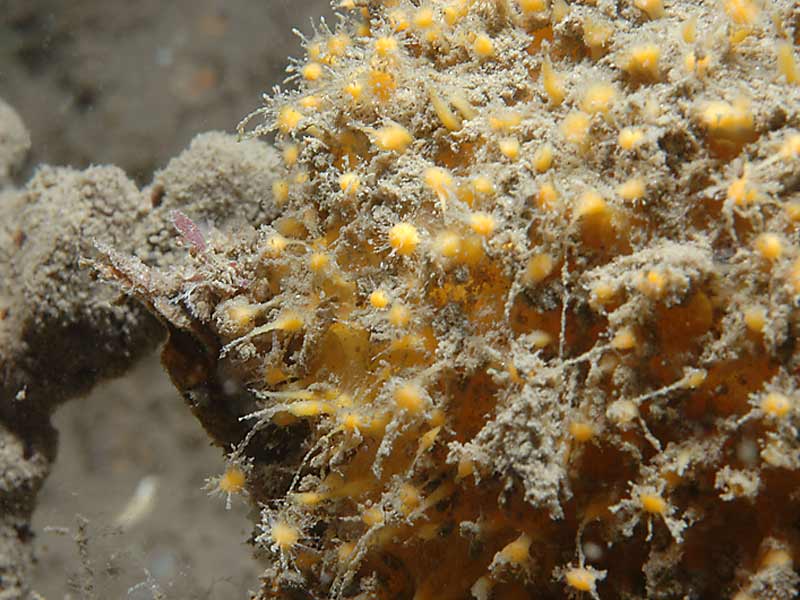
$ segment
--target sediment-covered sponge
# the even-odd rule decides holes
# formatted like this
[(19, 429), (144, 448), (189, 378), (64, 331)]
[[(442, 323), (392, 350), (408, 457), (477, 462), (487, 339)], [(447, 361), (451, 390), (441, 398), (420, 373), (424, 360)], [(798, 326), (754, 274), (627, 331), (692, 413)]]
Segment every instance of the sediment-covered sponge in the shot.
[[(325, 25), (306, 42), (307, 56), (290, 67), (297, 89), (269, 97), (253, 135), (274, 131), (285, 162), (272, 188), (280, 216), (239, 237), (217, 237), (199, 249), (170, 298), (219, 342), (219, 370), (252, 399), (236, 405), (250, 433), (230, 452), (232, 465), (247, 460), (249, 493), (264, 504), (257, 543), (271, 559), (260, 598), (557, 598), (572, 594), (609, 598), (793, 598), (798, 592), (800, 486), (798, 300), (800, 293), (800, 92), (796, 67), (800, 12), (791, 0), (576, 2), (537, 0), (347, 1), (346, 16), (332, 32)], [(297, 451), (263, 452), (263, 438), (289, 431)], [(282, 485), (275, 484), (274, 456), (286, 458)]]

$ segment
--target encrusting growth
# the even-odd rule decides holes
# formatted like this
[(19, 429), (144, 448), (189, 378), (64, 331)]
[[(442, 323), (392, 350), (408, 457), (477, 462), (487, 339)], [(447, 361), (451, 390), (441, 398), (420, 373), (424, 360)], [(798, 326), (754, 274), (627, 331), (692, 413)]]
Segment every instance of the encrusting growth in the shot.
[(793, 598), (800, 590), (793, 559), (800, 551), (800, 488), (799, 207), (800, 97), (795, 59), (800, 20), (791, 0), (605, 3), (522, 0), (363, 1), (346, 2), (347, 15), (332, 32), (325, 25), (308, 40), (294, 91), (279, 91), (249, 118), (264, 118), (247, 136), (274, 132), (284, 160), (273, 191), (278, 217), (232, 238), (212, 235), (165, 300), (136, 287), (152, 307), (182, 305), (187, 317), (175, 327), (220, 345), (214, 368), (243, 391), (226, 401), (249, 431), (231, 453), (232, 464), (253, 461), (242, 484), (264, 507), (258, 546), (271, 558), (258, 598), (383, 598), (615, 598)]

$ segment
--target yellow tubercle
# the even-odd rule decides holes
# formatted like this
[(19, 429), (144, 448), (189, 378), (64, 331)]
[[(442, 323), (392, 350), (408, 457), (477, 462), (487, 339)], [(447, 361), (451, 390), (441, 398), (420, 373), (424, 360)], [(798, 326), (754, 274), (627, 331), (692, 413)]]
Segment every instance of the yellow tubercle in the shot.
[(610, 43), (614, 30), (613, 25), (606, 21), (587, 17), (583, 22), (583, 38), (584, 42), (590, 49), (594, 59), (601, 57), (605, 52), (606, 46)]
[(707, 380), (708, 372), (704, 369), (694, 369), (689, 371), (683, 382), (683, 387), (686, 389), (695, 389), (701, 386)]
[(353, 397), (349, 394), (345, 392), (342, 392), (332, 398), (335, 402), (336, 406), (340, 408), (349, 408), (353, 406), (354, 402)]
[(746, 326), (752, 333), (761, 333), (766, 325), (767, 317), (767, 310), (762, 306), (755, 305), (744, 308), (743, 317)]
[(548, 97), (550, 102), (553, 106), (557, 106), (562, 103), (566, 95), (563, 77), (555, 72), (549, 56), (546, 56), (542, 63), (541, 72), (544, 91)]
[(560, 128), (562, 134), (567, 141), (577, 146), (582, 146), (586, 144), (589, 136), (589, 130), (591, 123), (590, 117), (585, 112), (575, 111), (568, 114), (562, 122)]
[(417, 487), (409, 483), (404, 483), (399, 489), (397, 498), (399, 505), (399, 509), (402, 514), (406, 516), (410, 514), (420, 505), (422, 498), (420, 491)]
[(266, 241), (266, 254), (273, 257), (279, 256), (286, 248), (288, 244), (288, 240), (280, 234), (273, 234)]
[(356, 544), (352, 542), (346, 542), (341, 544), (337, 550), (337, 558), (339, 562), (345, 564), (349, 561), (355, 550)]
[(569, 432), (573, 439), (582, 443), (589, 441), (595, 434), (594, 426), (590, 422), (575, 421), (571, 421), (568, 427)]
[(347, 413), (340, 416), (340, 424), (341, 428), (345, 431), (354, 432), (360, 430), (364, 423), (362, 418), (358, 414), (352, 413)]
[(403, 304), (396, 303), (391, 308), (387, 316), (389, 323), (395, 327), (405, 327), (409, 324), (411, 317), (410, 310)]
[(800, 201), (790, 201), (784, 204), (784, 211), (789, 221), (793, 224), (800, 222)]
[(639, 200), (644, 197), (646, 189), (643, 179), (638, 177), (634, 177), (619, 185), (616, 189), (617, 194), (624, 200), (629, 201)]
[(296, 129), (303, 117), (303, 115), (296, 109), (290, 106), (285, 106), (279, 110), (277, 118), (277, 128), (284, 134), (288, 134)]
[(750, 0), (725, 0), (724, 5), (725, 11), (734, 23), (745, 26), (753, 25), (758, 16), (760, 11), (758, 5)]
[(794, 57), (792, 45), (788, 42), (782, 42), (777, 43), (777, 64), (779, 74), (784, 77), (788, 84), (796, 84), (800, 83), (800, 70)]
[(712, 136), (724, 139), (738, 140), (748, 137), (754, 129), (754, 119), (748, 102), (740, 100), (733, 104), (723, 101), (713, 101), (706, 104), (700, 114), (700, 121)]
[(634, 349), (637, 345), (637, 339), (634, 330), (630, 327), (625, 326), (617, 331), (611, 341), (611, 345), (614, 349), (622, 351)]
[(541, 12), (547, 9), (547, 4), (546, 0), (517, 0), (517, 3), (524, 14), (528, 14)]
[[(349, 36), (343, 33), (339, 33), (330, 37), (327, 42), (327, 49), (330, 56), (335, 57), (339, 57), (343, 55), (351, 44), (351, 40)], [(329, 59), (328, 62), (332, 62)]]
[(328, 403), (315, 400), (300, 400), (289, 405), (285, 411), (298, 418), (315, 417), (324, 414), (331, 414), (335, 412), (335, 408)]
[(774, 567), (791, 569), (793, 566), (793, 558), (791, 553), (785, 549), (781, 548), (772, 548), (762, 558), (759, 565), (760, 569), (766, 569)]
[(434, 249), (437, 254), (445, 258), (452, 259), (458, 256), (461, 250), (461, 236), (454, 231), (446, 230), (437, 235), (434, 242)]
[(443, 204), (448, 196), (452, 194), (453, 190), (453, 177), (447, 170), (437, 167), (428, 167), (423, 172), (423, 179), (427, 187), (434, 191)]
[(447, 480), (442, 483), (432, 492), (426, 497), (415, 512), (418, 514), (423, 513), (443, 500), (452, 495), (455, 490), (455, 485), (450, 481)]
[(289, 183), (285, 180), (279, 179), (272, 182), (272, 190), (273, 200), (278, 207), (282, 206), (288, 200), (289, 194)]
[(363, 92), (363, 85), (359, 80), (354, 80), (346, 84), (343, 91), (351, 97), (352, 101), (357, 102), (361, 99)]
[(465, 15), (465, 8), (463, 3), (453, 2), (445, 6), (443, 10), (443, 15), (445, 23), (449, 26), (452, 27), (458, 23)]
[(488, 122), (492, 129), (496, 131), (502, 131), (507, 132), (521, 124), (523, 119), (522, 114), (517, 111), (511, 110), (505, 110), (489, 117)]
[(280, 427), (288, 427), (298, 422), (297, 418), (285, 411), (279, 411), (272, 416), (272, 423)]
[(297, 238), (306, 236), (307, 229), (301, 220), (294, 217), (287, 217), (275, 221), (273, 225), (280, 235), (287, 237)]
[(502, 548), (499, 552), (500, 557), (513, 564), (522, 564), (529, 560), (529, 553), (532, 540), (528, 534), (523, 533), (519, 537)]
[(320, 44), (315, 42), (308, 45), (306, 51), (309, 61), (318, 61), (322, 56), (322, 48)]
[(322, 104), (322, 100), (319, 96), (313, 95), (308, 95), (299, 100), (300, 106), (308, 110), (315, 110), (319, 108)]
[(292, 333), (302, 330), (304, 326), (304, 320), (299, 314), (293, 311), (285, 311), (270, 325), (268, 326), (270, 330), (280, 330)]
[(471, 187), (476, 194), (483, 196), (491, 196), (495, 194), (495, 186), (492, 180), (485, 176), (475, 176), (471, 182)]
[(592, 301), (601, 306), (609, 305), (616, 295), (616, 288), (612, 285), (606, 282), (601, 282), (592, 287)]
[(792, 133), (787, 136), (782, 145), (780, 150), (780, 154), (783, 159), (788, 161), (800, 157), (800, 133)]
[(390, 27), (397, 33), (407, 30), (410, 26), (410, 22), (407, 14), (403, 11), (398, 9), (399, 10), (392, 10), (387, 14)]
[(686, 70), (700, 78), (704, 77), (708, 69), (710, 62), (710, 56), (705, 55), (698, 57), (694, 51), (690, 51), (685, 55), (684, 64)]
[(323, 70), (321, 65), (317, 62), (310, 62), (303, 67), (301, 71), (302, 77), (308, 81), (316, 81), (321, 78), (323, 74)]
[(564, 576), (567, 584), (574, 589), (581, 592), (592, 592), (595, 588), (597, 578), (592, 572), (585, 568), (581, 567), (574, 567), (566, 571)]
[(662, 0), (634, 0), (634, 5), (641, 10), (651, 19), (656, 19), (664, 16), (664, 8)]
[(391, 124), (381, 128), (375, 132), (375, 144), (382, 150), (394, 152), (403, 152), (413, 140), (413, 138), (407, 129), (398, 124)]
[(396, 82), (394, 76), (390, 73), (384, 70), (378, 69), (372, 69), (368, 75), (368, 80), (371, 92), (378, 99), (382, 102), (386, 102), (391, 98), (393, 93), (396, 88)]
[(697, 16), (693, 16), (684, 23), (681, 29), (681, 33), (683, 41), (688, 44), (692, 44), (696, 41), (697, 27)]
[(666, 290), (667, 278), (663, 272), (656, 270), (650, 270), (641, 277), (638, 283), (638, 287), (641, 292), (652, 299), (660, 299)]
[(371, 36), (371, 31), (370, 26), (368, 21), (363, 21), (358, 23), (356, 27), (355, 32), (356, 37), (361, 38), (367, 38)]
[(433, 446), (441, 430), (441, 426), (437, 426), (432, 428), (420, 437), (418, 446), (417, 455), (418, 456), (425, 452)]
[(383, 511), (380, 507), (374, 506), (362, 512), (362, 521), (369, 527), (373, 527), (379, 525), (383, 523), (385, 518)]
[(465, 458), (461, 458), (459, 461), (457, 466), (456, 481), (459, 481), (473, 474), (475, 470), (474, 468), (474, 464), (471, 459)]
[(624, 127), (620, 132), (618, 136), (618, 143), (621, 149), (629, 151), (637, 147), (644, 139), (644, 133), (640, 128), (632, 127)]
[(285, 372), (280, 368), (276, 367), (268, 367), (265, 371), (264, 376), (264, 380), (269, 386), (273, 386), (283, 382), (287, 380), (287, 376)]
[(316, 253), (312, 253), (309, 259), (309, 268), (314, 272), (318, 273), (326, 269), (330, 264), (330, 256), (327, 254), (319, 252), (314, 252)]
[(771, 261), (776, 261), (783, 255), (784, 249), (784, 243), (780, 236), (774, 233), (762, 233), (755, 239), (754, 246), (757, 252), (765, 259)]
[(360, 188), (360, 177), (355, 173), (349, 172), (341, 175), (338, 181), (341, 191), (350, 196), (355, 196)]
[(528, 340), (531, 346), (535, 349), (543, 349), (552, 343), (553, 339), (551, 335), (545, 331), (541, 330), (533, 330), (528, 335)]
[(544, 210), (551, 210), (555, 208), (559, 197), (558, 193), (553, 184), (548, 182), (541, 185), (536, 198), (538, 206)]
[(404, 256), (408, 256), (414, 253), (419, 245), (420, 239), (419, 232), (415, 226), (406, 222), (402, 222), (393, 226), (388, 233), (388, 240), (391, 247), (399, 254)]
[(435, 26), (428, 29), (424, 31), (423, 39), (430, 44), (436, 44), (440, 40), (441, 34), (441, 28), (435, 25)]
[(462, 121), (460, 117), (451, 110), (447, 102), (441, 99), (435, 92), (431, 91), (429, 95), (432, 106), (442, 124), (450, 131), (456, 131), (462, 129)]
[(604, 114), (608, 113), (611, 108), (616, 97), (616, 91), (613, 85), (606, 83), (595, 83), (588, 87), (581, 101), (581, 108), (587, 113), (591, 114), (600, 113)]
[(375, 51), (378, 56), (386, 58), (398, 51), (398, 44), (396, 39), (388, 36), (378, 38), (375, 42)]
[(734, 180), (729, 186), (727, 190), (727, 198), (738, 206), (745, 206), (753, 203), (759, 201), (759, 193), (757, 188), (750, 183), (746, 168), (744, 173), (741, 177)]
[(571, 12), (570, 7), (565, 0), (551, 0), (551, 15), (553, 23), (559, 23), (565, 19)]
[(661, 495), (654, 493), (643, 493), (639, 495), (639, 501), (644, 511), (651, 514), (665, 515), (667, 508), (667, 504)]
[(420, 29), (427, 29), (433, 27), (435, 20), (435, 14), (433, 9), (429, 6), (422, 6), (415, 13), (413, 19), (414, 26)]
[(434, 428), (441, 428), (445, 424), (446, 420), (446, 413), (440, 408), (434, 408), (430, 413), (428, 420), (429, 425)]
[(514, 137), (507, 137), (499, 139), (498, 144), (500, 151), (505, 157), (512, 161), (514, 161), (518, 159), (521, 149), (520, 142)]
[(255, 318), (260, 312), (256, 306), (243, 302), (238, 302), (229, 305), (226, 310), (227, 315), (229, 320), (240, 330), (244, 329), (251, 325)]
[(483, 58), (489, 58), (493, 56), (495, 51), (493, 41), (486, 34), (478, 34), (473, 43), (473, 50), (478, 57)]
[(374, 308), (381, 309), (386, 308), (389, 304), (390, 300), (388, 296), (384, 290), (378, 289), (370, 293), (369, 298), (370, 305)]
[(533, 255), (527, 262), (525, 273), (525, 283), (530, 284), (538, 284), (545, 280), (553, 271), (555, 264), (552, 255), (545, 253)]
[(450, 97), (450, 102), (455, 109), (459, 112), (464, 119), (469, 120), (475, 118), (478, 113), (466, 96), (459, 92), (455, 92)]
[(318, 505), (327, 499), (328, 495), (321, 492), (300, 492), (292, 494), (292, 500), (298, 505), (306, 507), (313, 507)]
[(246, 482), (246, 474), (242, 469), (234, 465), (230, 465), (225, 471), (223, 475), (219, 478), (218, 487), (223, 493), (230, 494), (237, 494), (243, 492)]
[(538, 148), (535, 152), (532, 159), (532, 165), (538, 173), (543, 173), (550, 169), (554, 160), (554, 151), (552, 145), (547, 143)]
[(292, 167), (296, 163), (299, 156), (299, 146), (296, 144), (289, 144), (283, 148), (282, 155), (284, 162), (287, 167)]
[(597, 191), (591, 190), (583, 193), (579, 198), (575, 210), (575, 217), (579, 218), (604, 215), (609, 213), (609, 208), (607, 202)]
[(625, 60), (621, 66), (630, 76), (638, 78), (652, 80), (657, 80), (659, 77), (659, 61), (661, 53), (660, 47), (653, 43), (643, 43), (635, 46), (629, 51)]
[(479, 212), (477, 213), (473, 213), (470, 217), (469, 223), (472, 230), (477, 234), (483, 237), (490, 237), (494, 231), (496, 226), (496, 222), (493, 216), (484, 212)]
[(617, 425), (622, 426), (632, 422), (639, 416), (639, 411), (637, 405), (632, 401), (624, 399), (620, 399), (613, 402), (609, 407), (606, 413), (607, 417)]
[(394, 399), (397, 407), (408, 412), (410, 415), (418, 415), (425, 409), (425, 402), (422, 391), (416, 384), (408, 383), (400, 386), (394, 391)]
[(792, 402), (786, 395), (775, 392), (770, 392), (763, 397), (761, 401), (761, 410), (767, 414), (779, 418), (785, 417), (792, 410)]
[(731, 30), (728, 39), (732, 47), (734, 47), (739, 44), (747, 38), (753, 32), (752, 28), (744, 26), (740, 26), (738, 27), (734, 26)]
[(301, 536), (300, 531), (295, 527), (287, 523), (278, 521), (272, 525), (270, 533), (271, 538), (275, 544), (279, 547), (281, 551), (286, 552), (296, 545), (299, 541)]

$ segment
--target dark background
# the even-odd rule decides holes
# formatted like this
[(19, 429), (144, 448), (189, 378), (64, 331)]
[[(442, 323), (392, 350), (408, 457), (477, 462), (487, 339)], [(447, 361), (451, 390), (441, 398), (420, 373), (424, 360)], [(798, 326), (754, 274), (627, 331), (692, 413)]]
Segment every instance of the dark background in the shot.
[[(311, 31), (312, 16), (332, 15), (325, 0), (0, 0), (0, 96), (18, 110), (31, 132), (33, 148), (20, 184), (43, 162), (83, 168), (91, 164), (113, 163), (123, 168), (142, 186), (199, 132), (214, 129), (234, 131), (239, 120), (260, 104), (261, 95), (283, 80), (288, 56), (300, 56), (300, 40), (291, 30)], [(53, 419), (60, 432), (60, 455), (42, 493), (34, 521), (39, 564), (33, 583), (46, 600), (78, 598), (83, 567), (73, 538), (78, 514), (88, 519), (90, 565), (98, 598), (153, 599), (152, 580), (169, 599), (246, 599), (248, 589), (257, 589), (259, 568), (246, 541), (252, 530), (246, 503), (239, 501), (227, 512), (223, 500), (206, 496), (204, 481), (224, 469), (220, 450), (212, 448), (161, 370), (154, 356), (129, 375), (61, 408)], [(158, 481), (150, 502), (130, 529), (122, 531), (115, 523), (142, 481)]]
[(233, 130), (240, 119), (260, 103), (261, 94), (283, 81), (287, 56), (300, 56), (300, 40), (291, 30), (311, 31), (312, 16), (332, 15), (326, 0), (0, 0), (0, 95), (19, 111), (32, 133), (33, 145), (30, 166), (42, 162), (80, 167), (101, 163), (115, 163), (141, 182), (148, 182), (151, 173), (186, 146), (196, 133), (213, 129)]

